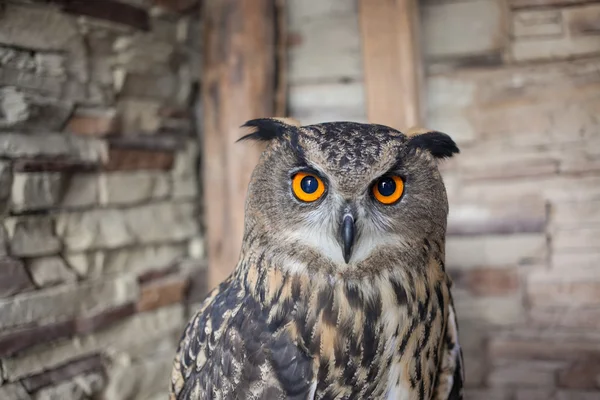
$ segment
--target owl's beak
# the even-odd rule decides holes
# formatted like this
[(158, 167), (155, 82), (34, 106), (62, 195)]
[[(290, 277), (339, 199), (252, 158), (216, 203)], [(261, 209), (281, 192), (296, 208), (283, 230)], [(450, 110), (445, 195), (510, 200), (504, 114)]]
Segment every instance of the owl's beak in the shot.
[(349, 262), (352, 252), (355, 236), (355, 226), (354, 217), (350, 214), (345, 214), (342, 221), (341, 229), (341, 233), (343, 249), (343, 256), (346, 263), (350, 263)]

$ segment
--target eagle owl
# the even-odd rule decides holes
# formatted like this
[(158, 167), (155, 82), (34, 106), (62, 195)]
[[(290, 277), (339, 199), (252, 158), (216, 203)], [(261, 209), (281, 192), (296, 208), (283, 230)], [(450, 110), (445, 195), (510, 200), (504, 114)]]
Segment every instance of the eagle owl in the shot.
[(269, 142), (251, 177), (246, 203), (244, 236), (239, 261), (233, 273), (208, 295), (185, 329), (173, 364), (170, 400), (237, 399), (462, 399), (463, 367), (450, 281), (443, 264), (448, 207), (446, 191), (436, 162), (460, 151), (447, 134), (431, 131), (409, 136), (383, 125), (335, 122), (304, 126), (282, 119), (256, 119), (244, 124), (252, 131), (242, 138)]

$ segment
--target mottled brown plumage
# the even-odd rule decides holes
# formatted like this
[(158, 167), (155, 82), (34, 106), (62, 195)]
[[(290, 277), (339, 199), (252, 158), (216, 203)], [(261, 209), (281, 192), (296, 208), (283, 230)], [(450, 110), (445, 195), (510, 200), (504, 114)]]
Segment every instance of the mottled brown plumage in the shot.
[[(248, 122), (253, 131), (246, 138), (270, 142), (252, 176), (246, 207), (245, 235), (236, 272), (210, 293), (186, 328), (173, 365), (171, 400), (236, 399), (462, 399), (463, 367), (449, 279), (444, 268), (444, 248), (448, 206), (444, 187), (436, 161), (459, 151), (452, 140), (442, 133), (430, 132), (407, 136), (386, 126), (339, 122), (300, 127), (281, 120), (265, 119)], [(290, 180), (295, 171), (307, 168), (320, 176), (327, 189), (321, 200), (305, 204), (292, 195)], [(379, 177), (392, 173), (403, 177), (406, 191), (398, 202), (387, 206), (374, 200), (370, 188)], [(348, 263), (343, 257), (340, 222), (345, 215), (352, 215), (356, 233)]]

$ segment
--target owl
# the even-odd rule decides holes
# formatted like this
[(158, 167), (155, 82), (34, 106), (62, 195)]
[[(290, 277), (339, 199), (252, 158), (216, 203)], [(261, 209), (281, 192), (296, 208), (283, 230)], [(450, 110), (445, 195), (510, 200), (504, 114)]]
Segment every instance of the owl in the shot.
[(249, 184), (245, 210), (245, 229), (239, 260), (233, 273), (207, 296), (184, 330), (172, 368), (170, 400), (247, 399), (420, 399), (462, 399), (464, 370), (450, 280), (444, 265), (448, 206), (445, 187), (437, 165), (440, 160), (460, 152), (452, 139), (444, 133), (428, 131), (407, 135), (384, 125), (334, 122), (303, 126), (285, 119), (255, 119), (244, 124), (251, 131), (241, 139), (268, 142)]

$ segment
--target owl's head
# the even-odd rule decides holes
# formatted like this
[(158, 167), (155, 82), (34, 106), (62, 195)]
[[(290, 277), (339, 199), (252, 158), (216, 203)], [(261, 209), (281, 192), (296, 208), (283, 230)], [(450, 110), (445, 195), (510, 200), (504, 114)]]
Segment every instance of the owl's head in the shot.
[(450, 157), (459, 151), (454, 142), (447, 134), (433, 131), (408, 136), (394, 129), (382, 125), (340, 122), (301, 126), (282, 119), (258, 119), (245, 123), (252, 131), (240, 140), (248, 139), (268, 142), (250, 182), (246, 206), (246, 227), (245, 244), (265, 247), (273, 254), (279, 254), (281, 262), (291, 269), (311, 268), (315, 264), (335, 272), (350, 271), (376, 265), (382, 254), (420, 252), (425, 240), (443, 240), (445, 234), (448, 206), (445, 188), (437, 166), (437, 160)]

